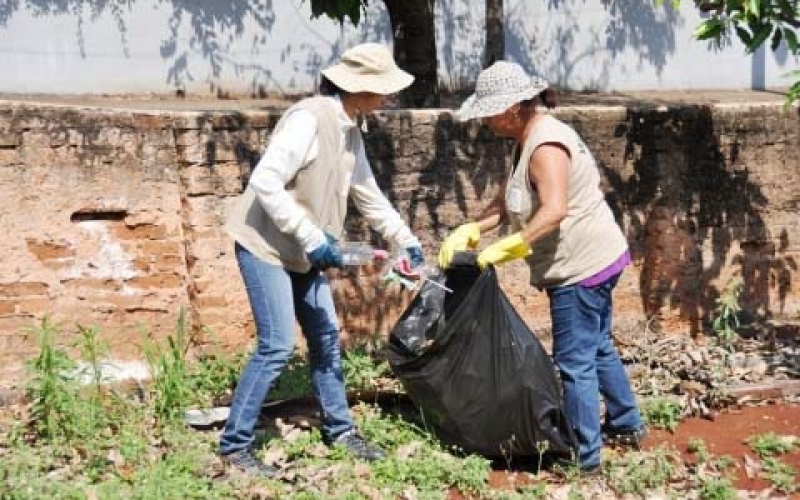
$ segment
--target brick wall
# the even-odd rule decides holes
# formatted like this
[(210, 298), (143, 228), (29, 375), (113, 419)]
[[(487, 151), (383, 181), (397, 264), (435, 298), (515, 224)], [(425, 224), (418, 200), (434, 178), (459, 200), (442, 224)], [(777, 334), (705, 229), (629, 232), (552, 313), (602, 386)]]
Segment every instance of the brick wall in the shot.
[[(61, 325), (63, 345), (73, 340), (77, 324), (99, 326), (116, 357), (135, 358), (145, 329), (161, 339), (173, 330), (178, 311), (185, 309), (197, 331), (197, 342), (219, 342), (234, 350), (251, 338), (252, 321), (228, 237), (220, 229), (226, 213), (236, 200), (279, 115), (267, 112), (152, 112), (5, 103), (0, 104), (0, 191), (5, 207), (0, 216), (5, 235), (0, 241), (0, 380), (19, 380), (22, 362), (36, 351), (28, 328), (46, 314)], [(583, 135), (602, 167), (609, 200), (632, 246), (635, 263), (617, 287), (615, 320), (619, 329), (635, 334), (647, 318), (666, 331), (697, 333), (705, 327), (716, 296), (731, 276), (740, 275), (746, 280), (742, 301), (748, 317), (797, 316), (800, 308), (796, 275), (800, 235), (797, 219), (800, 191), (800, 121), (796, 110), (782, 114), (779, 104), (700, 107), (566, 107), (557, 113)], [(496, 191), (509, 147), (475, 123), (457, 124), (448, 111), (387, 112), (371, 120), (366, 145), (380, 184), (418, 235), (431, 262), (448, 229), (473, 216)], [(409, 296), (382, 285), (375, 269), (338, 274), (334, 280), (338, 307), (347, 338), (386, 333)], [(504, 289), (532, 327), (543, 332), (549, 327), (546, 296), (528, 287), (525, 266), (516, 262), (500, 269)], [(356, 215), (347, 226), (351, 237), (378, 241)]]

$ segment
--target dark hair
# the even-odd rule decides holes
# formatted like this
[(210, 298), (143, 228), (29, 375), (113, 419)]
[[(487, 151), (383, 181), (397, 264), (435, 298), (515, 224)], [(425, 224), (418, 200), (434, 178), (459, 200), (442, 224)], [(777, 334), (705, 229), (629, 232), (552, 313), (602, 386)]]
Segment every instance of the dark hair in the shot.
[(519, 102), (523, 108), (531, 108), (535, 106), (537, 102), (537, 100), (548, 109), (552, 109), (557, 106), (556, 91), (554, 88), (550, 87), (541, 92), (535, 97)]
[(542, 104), (549, 109), (554, 109), (557, 105), (556, 90), (551, 87), (544, 90), (544, 91), (539, 94), (539, 98)]
[(321, 79), (319, 86), (319, 94), (327, 96), (332, 96), (337, 95), (342, 96), (347, 94), (347, 92), (339, 87), (326, 77), (322, 74)]

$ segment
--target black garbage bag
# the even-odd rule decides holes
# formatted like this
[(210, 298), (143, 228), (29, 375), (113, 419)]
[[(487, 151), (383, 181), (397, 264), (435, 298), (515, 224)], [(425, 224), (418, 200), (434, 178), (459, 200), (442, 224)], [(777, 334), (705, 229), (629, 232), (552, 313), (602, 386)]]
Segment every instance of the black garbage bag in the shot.
[(421, 410), (425, 423), (444, 444), (491, 458), (538, 457), (545, 448), (548, 456), (570, 458), (577, 447), (577, 441), (564, 415), (561, 394), (553, 362), (538, 340), (516, 312), (500, 288), (495, 271), (491, 266), (482, 272), (475, 264), (474, 254), (461, 253), (440, 281), (453, 292), (449, 293), (432, 283), (425, 283), (391, 332), (388, 353), (390, 366), (401, 381), (411, 399)]

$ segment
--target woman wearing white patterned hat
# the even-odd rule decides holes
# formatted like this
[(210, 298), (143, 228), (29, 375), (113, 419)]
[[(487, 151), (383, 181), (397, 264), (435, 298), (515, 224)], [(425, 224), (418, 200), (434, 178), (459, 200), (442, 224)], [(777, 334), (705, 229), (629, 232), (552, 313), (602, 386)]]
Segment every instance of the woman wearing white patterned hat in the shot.
[[(515, 232), (485, 248), (477, 257), (481, 268), (524, 257), (529, 265), (531, 285), (547, 291), (550, 300), (554, 359), (559, 369), (564, 388), (565, 412), (579, 439), (579, 464), (584, 473), (599, 473), (603, 433), (637, 445), (645, 432), (634, 394), (611, 337), (612, 291), (623, 269), (631, 261), (627, 241), (616, 222), (600, 188), (600, 174), (592, 154), (574, 130), (548, 113), (555, 104), (554, 93), (544, 79), (529, 75), (517, 64), (500, 60), (479, 74), (475, 93), (464, 102), (458, 113), (460, 120), (479, 118), (497, 135), (517, 140), (512, 170), (499, 194), (483, 211), (477, 220), (457, 227), (443, 243), (439, 255), (440, 266), (447, 268), (455, 252), (477, 248), (481, 234), (509, 221)], [(603, 395), (606, 409), (605, 424), (601, 426), (599, 393)]]
[(322, 408), (322, 434), (326, 443), (340, 445), (359, 458), (372, 460), (384, 457), (384, 452), (365, 441), (355, 428), (348, 408), (342, 371), (337, 318), (328, 281), (322, 271), (344, 265), (334, 241), (342, 236), (348, 196), (374, 229), (394, 245), (407, 250), (413, 268), (424, 263), (421, 245), (378, 187), (366, 157), (360, 127), (365, 115), (381, 107), (387, 96), (408, 87), (414, 78), (397, 66), (386, 46), (367, 42), (343, 53), (341, 62), (323, 71), (322, 95), (302, 100), (288, 109), (277, 124), (267, 150), (252, 173), (247, 187), (225, 227), (235, 241), (235, 252), (256, 324), (257, 346), (240, 377), (220, 441), (220, 453), (228, 463), (255, 476), (275, 476), (276, 469), (260, 460), (253, 454), (254, 428), (267, 393), (293, 353), (296, 319), (299, 323), (307, 341), (313, 388)]

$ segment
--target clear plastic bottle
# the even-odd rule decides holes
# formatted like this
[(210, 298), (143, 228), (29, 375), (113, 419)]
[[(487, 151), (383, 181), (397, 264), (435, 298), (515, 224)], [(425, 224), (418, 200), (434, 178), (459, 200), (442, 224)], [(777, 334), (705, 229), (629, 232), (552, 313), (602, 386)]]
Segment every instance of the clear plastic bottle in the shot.
[(342, 257), (343, 264), (346, 266), (359, 266), (371, 263), (377, 260), (384, 260), (388, 257), (388, 253), (384, 250), (376, 249), (367, 243), (359, 242), (341, 242), (336, 245)]

